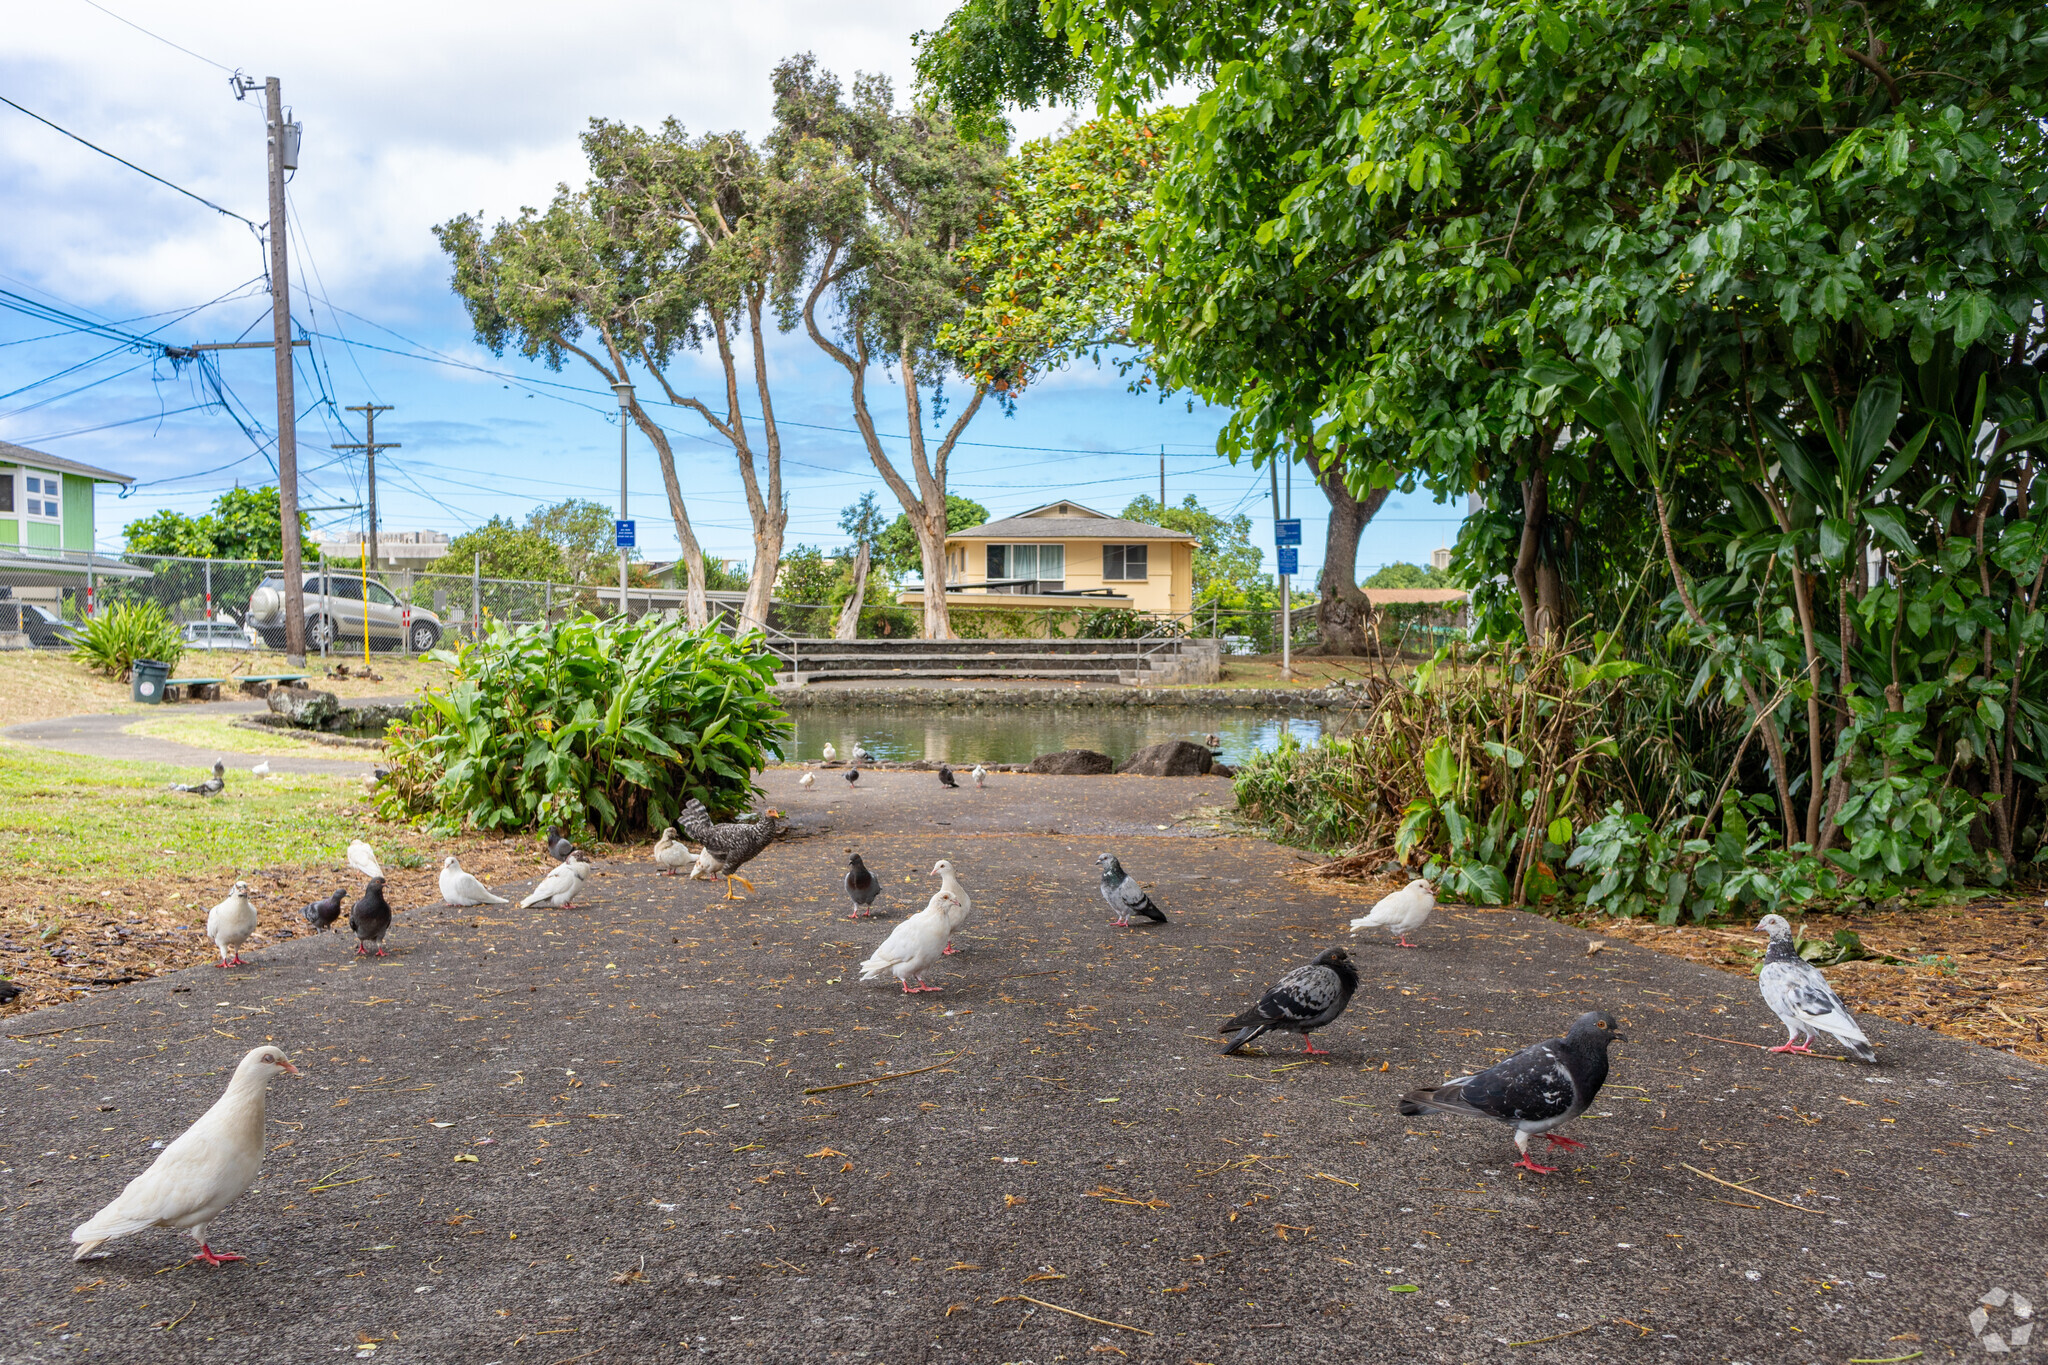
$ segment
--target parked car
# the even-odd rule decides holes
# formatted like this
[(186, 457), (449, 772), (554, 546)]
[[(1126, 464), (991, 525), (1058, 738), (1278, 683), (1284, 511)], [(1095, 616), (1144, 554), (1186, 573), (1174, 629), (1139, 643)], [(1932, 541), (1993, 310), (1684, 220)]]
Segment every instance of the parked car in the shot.
[(64, 648), (74, 644), (78, 633), (78, 627), (40, 606), (16, 600), (0, 600), (0, 630), (25, 632), (29, 635), (31, 646), (39, 648)]
[(230, 621), (189, 621), (182, 626), (181, 633), (185, 645), (192, 649), (231, 649), (246, 650), (254, 647), (254, 637), (247, 628)]
[[(332, 648), (344, 639), (364, 640), (366, 630), (369, 642), (374, 648), (395, 649), (401, 645), (405, 608), (382, 584), (339, 573), (328, 576), (324, 595), (321, 576), (315, 572), (303, 578), (306, 644), (310, 648)], [(261, 581), (250, 598), (247, 623), (268, 647), (281, 650), (286, 644), (285, 611), (285, 580), (281, 574), (270, 574)], [(438, 646), (444, 625), (433, 611), (411, 606), (410, 649), (421, 654)]]

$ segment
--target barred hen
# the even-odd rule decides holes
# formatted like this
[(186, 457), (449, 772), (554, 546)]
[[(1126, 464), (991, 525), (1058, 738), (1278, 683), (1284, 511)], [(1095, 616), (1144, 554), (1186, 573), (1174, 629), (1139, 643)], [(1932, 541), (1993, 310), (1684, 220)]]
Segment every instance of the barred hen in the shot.
[(726, 900), (744, 899), (734, 893), (732, 883), (737, 880), (751, 891), (755, 889), (750, 881), (736, 874), (738, 869), (762, 852), (787, 825), (778, 810), (765, 811), (760, 820), (753, 823), (713, 823), (705, 806), (694, 798), (686, 802), (681, 819), (684, 832), (718, 859), (727, 882)]

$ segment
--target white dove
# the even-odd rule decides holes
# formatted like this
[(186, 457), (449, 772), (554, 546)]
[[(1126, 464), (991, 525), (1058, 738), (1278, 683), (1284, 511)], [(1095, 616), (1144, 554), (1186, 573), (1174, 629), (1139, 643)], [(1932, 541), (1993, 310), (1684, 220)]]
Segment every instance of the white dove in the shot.
[(953, 955), (955, 951), (950, 938), (966, 921), (972, 912), (973, 904), (970, 896), (958, 880), (952, 864), (944, 859), (934, 865), (930, 875), (941, 876), (942, 882), (939, 894), (946, 898), (947, 926), (947, 938), (942, 955)]
[(359, 839), (353, 841), (348, 845), (346, 856), (348, 866), (368, 879), (383, 877), (384, 873), (373, 849), (367, 842)]
[(816, 780), (814, 774), (808, 771), (803, 774), (799, 780), (800, 787), (807, 791), (813, 788)]
[(715, 880), (723, 871), (723, 861), (706, 845), (695, 856), (695, 861), (688, 875), (688, 880)]
[(837, 751), (834, 745), (828, 742), (823, 745), (821, 752), (822, 758), (827, 761), (835, 760), (837, 756)]
[[(950, 929), (950, 911), (954, 908), (944, 887), (933, 895), (925, 908), (896, 925), (869, 959), (860, 964), (861, 981), (879, 980), (885, 973), (894, 973), (906, 994), (943, 989), (925, 984), (921, 973), (941, 960)], [(919, 983), (914, 987), (909, 983), (914, 977)]]
[(1404, 888), (1381, 899), (1366, 916), (1350, 921), (1350, 928), (1354, 936), (1366, 928), (1384, 928), (1396, 936), (1400, 947), (1412, 948), (1418, 946), (1408, 942), (1407, 935), (1417, 930), (1428, 920), (1436, 905), (1434, 885), (1426, 879), (1416, 878)]
[(252, 766), (251, 772), (255, 775), (262, 776), (267, 776), (272, 772), (267, 758)]
[(671, 826), (663, 829), (660, 838), (652, 852), (652, 859), (662, 870), (661, 876), (674, 876), (678, 871), (692, 862), (694, 856), (686, 843), (678, 837), (675, 828)]
[(237, 881), (226, 898), (209, 911), (206, 922), (206, 935), (218, 948), (220, 960), (216, 965), (222, 967), (246, 965), (239, 955), (239, 947), (253, 935), (259, 919), (248, 895), (248, 887), (246, 881)]
[(439, 888), (444, 902), (451, 905), (468, 906), (483, 904), (503, 905), (509, 903), (508, 899), (491, 893), (475, 876), (462, 869), (457, 856), (450, 854), (444, 860), (444, 865), (439, 877)]
[(264, 1151), (264, 1127), (267, 1087), (280, 1073), (299, 1074), (280, 1048), (261, 1045), (243, 1056), (223, 1096), (160, 1154), (150, 1167), (132, 1179), (118, 1196), (70, 1235), (78, 1247), (72, 1260), (83, 1260), (109, 1241), (151, 1227), (162, 1226), (185, 1230), (200, 1244), (196, 1258), (212, 1265), (245, 1259), (234, 1253), (214, 1253), (205, 1240), (208, 1226), (256, 1177)]
[(580, 849), (572, 849), (569, 857), (549, 872), (535, 888), (533, 892), (519, 903), (520, 908), (530, 908), (538, 903), (558, 908), (573, 908), (574, 899), (581, 891), (590, 871), (590, 866)]
[(986, 787), (987, 775), (985, 768), (978, 763), (971, 772), (975, 785), (979, 789)]

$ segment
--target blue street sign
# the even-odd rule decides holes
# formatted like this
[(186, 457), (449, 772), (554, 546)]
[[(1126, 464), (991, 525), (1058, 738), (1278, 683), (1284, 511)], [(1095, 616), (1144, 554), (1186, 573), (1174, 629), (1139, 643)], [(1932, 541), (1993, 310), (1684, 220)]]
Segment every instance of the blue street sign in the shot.
[[(1292, 546), (1284, 546), (1276, 549), (1278, 565), (1277, 574), (1284, 576), (1295, 576), (1299, 570), (1299, 550)], [(1298, 522), (1294, 524), (1298, 527)]]
[(1275, 547), (1298, 546), (1302, 543), (1301, 519), (1275, 519)]
[(636, 522), (629, 519), (615, 520), (615, 548), (632, 548), (636, 546)]

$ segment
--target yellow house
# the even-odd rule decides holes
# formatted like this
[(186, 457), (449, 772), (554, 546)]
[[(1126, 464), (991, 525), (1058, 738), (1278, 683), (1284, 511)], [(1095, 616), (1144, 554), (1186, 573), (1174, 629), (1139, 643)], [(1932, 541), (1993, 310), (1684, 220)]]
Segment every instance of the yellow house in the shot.
[[(1186, 614), (1193, 608), (1193, 535), (1113, 517), (1066, 499), (951, 534), (946, 540), (946, 589), (952, 609), (1087, 609), (1114, 607), (1161, 615)], [(923, 589), (911, 589), (898, 596), (903, 605), (922, 606)]]

